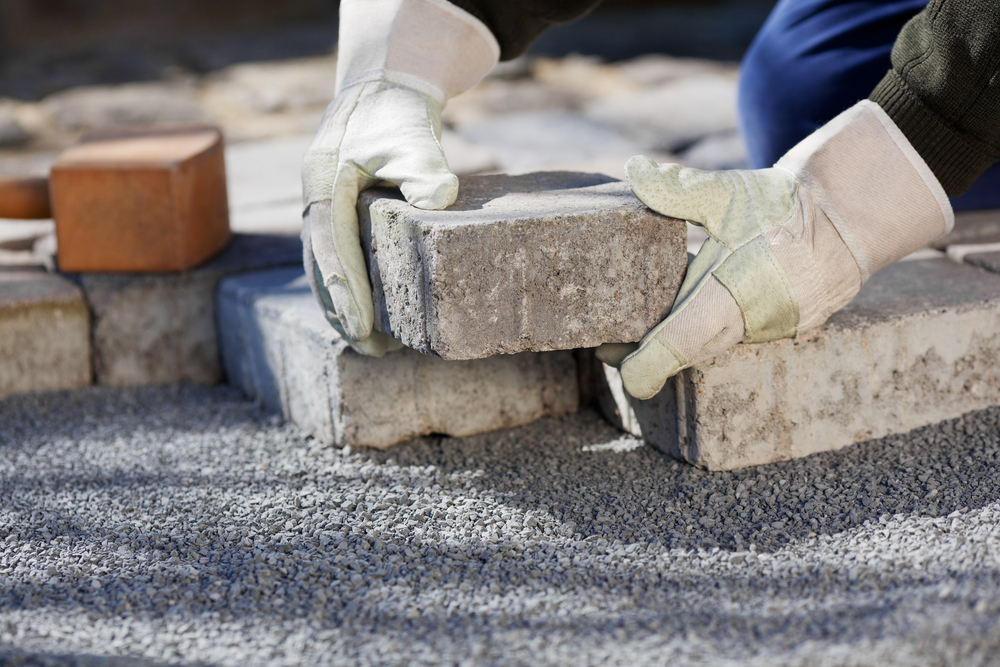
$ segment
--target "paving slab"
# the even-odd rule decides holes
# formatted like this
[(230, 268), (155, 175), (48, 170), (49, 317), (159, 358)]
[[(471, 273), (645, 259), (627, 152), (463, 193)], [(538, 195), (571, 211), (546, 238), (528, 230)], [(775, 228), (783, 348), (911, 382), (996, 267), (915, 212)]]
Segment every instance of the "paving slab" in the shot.
[(658, 395), (647, 401), (626, 399), (615, 370), (600, 366), (594, 374), (603, 411), (610, 420), (674, 456), (711, 470), (726, 470), (796, 458), (914, 429), (1000, 404), (1000, 275), (944, 259), (899, 262), (876, 275), (847, 307), (833, 316), (824, 326), (797, 339), (738, 346), (708, 362), (677, 374)]
[(81, 290), (67, 279), (41, 270), (20, 269), (0, 270), (0, 397), (19, 393), (83, 387), (92, 383), (88, 309)]
[(962, 254), (961, 259), (970, 264), (994, 273), (1000, 273), (1000, 247), (996, 244), (989, 244), (989, 248), (982, 248), (990, 251), (986, 252), (977, 252), (971, 247), (966, 248), (969, 251)]
[(457, 203), (445, 211), (423, 211), (407, 205), (396, 190), (381, 189), (364, 192), (359, 202), (362, 235), (374, 294), (377, 327), (417, 350), (449, 359), (470, 359), (520, 352), (592, 347), (602, 343), (635, 341), (667, 314), (686, 269), (686, 230), (684, 222), (654, 213), (635, 198), (626, 184), (602, 175), (561, 172), (546, 172), (517, 176), (473, 176), (462, 179)]
[(966, 211), (956, 213), (953, 230), (932, 242), (931, 246), (942, 249), (957, 244), (971, 244), (1000, 242), (1000, 210), (984, 210), (982, 211)]
[(672, 152), (680, 151), (709, 135), (735, 131), (737, 127), (736, 103), (737, 87), (736, 77), (715, 74), (685, 77), (627, 95), (614, 96), (589, 103), (584, 110), (589, 119), (611, 125), (646, 148)]
[(223, 364), (230, 383), (298, 425), (304, 431), (323, 441), (344, 445), (383, 448), (422, 435), (437, 433), (460, 436), (524, 424), (543, 417), (563, 415), (577, 411), (579, 399), (575, 360), (571, 351), (506, 355), (471, 361), (448, 361), (406, 349), (376, 359), (355, 353), (323, 318), (301, 268), (271, 270), (227, 278), (219, 285), (217, 318)]
[(127, 274), (93, 273), (79, 274), (78, 280), (83, 287), (93, 315), (93, 339), (95, 375), (98, 384), (120, 386), (190, 382), (213, 384), (223, 380), (219, 357), (214, 314), (214, 291), (220, 280), (229, 275), (279, 266), (301, 265), (301, 243), (298, 237), (236, 234), (228, 247), (210, 262), (192, 271), (166, 274)]
[(521, 171), (543, 169), (552, 164), (584, 160), (610, 155), (635, 155), (650, 147), (630, 139), (610, 124), (568, 111), (535, 111), (505, 114), (459, 126), (458, 132), (465, 140), (490, 152), (494, 157), (497, 165), (504, 171)]

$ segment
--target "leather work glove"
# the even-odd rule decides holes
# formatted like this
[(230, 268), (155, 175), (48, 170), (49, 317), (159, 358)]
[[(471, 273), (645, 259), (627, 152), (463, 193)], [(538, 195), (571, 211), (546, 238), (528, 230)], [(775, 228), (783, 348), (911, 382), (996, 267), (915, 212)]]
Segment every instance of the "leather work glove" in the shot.
[(304, 223), (302, 232), (306, 273), (329, 322), (361, 353), (378, 357), (403, 345), (374, 328), (374, 308), (366, 264), (361, 245), (356, 204), (360, 190), (384, 182), (397, 185), (410, 205), (425, 209), (441, 209), (455, 203), (459, 180), (450, 170), (440, 143), (442, 108), (447, 99), (475, 85), (494, 67), (499, 57), (499, 45), (485, 24), (445, 0), (342, 0), (340, 10), (336, 97), (326, 111), (319, 131), (305, 157), (303, 167)]
[(659, 165), (642, 156), (633, 157), (625, 167), (635, 195), (654, 211), (704, 226), (710, 237), (691, 263), (669, 317), (652, 329), (638, 345), (603, 345), (596, 354), (603, 362), (619, 366), (624, 386), (635, 398), (648, 399), (657, 394), (670, 376), (719, 354), (739, 342), (761, 342), (794, 336), (820, 326), (834, 312), (848, 303), (872, 274), (951, 230), (954, 218), (948, 198), (932, 172), (887, 114), (875, 103), (863, 100), (822, 127), (789, 151), (773, 168), (758, 170), (704, 171), (668, 164)]

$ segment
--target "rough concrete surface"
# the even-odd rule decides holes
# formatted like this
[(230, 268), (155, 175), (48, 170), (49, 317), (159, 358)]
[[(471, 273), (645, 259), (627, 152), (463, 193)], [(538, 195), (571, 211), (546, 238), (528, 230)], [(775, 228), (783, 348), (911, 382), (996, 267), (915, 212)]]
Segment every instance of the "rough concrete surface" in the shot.
[(224, 667), (343, 665), (639, 665), (988, 667), (1000, 664), (1000, 414), (996, 408), (900, 435), (794, 461), (714, 474), (672, 460), (634, 438), (620, 435), (590, 411), (469, 438), (425, 438), (383, 453), (331, 448), (268, 414), (227, 387), (183, 386), (121, 390), (97, 387), (77, 392), (15, 397), (0, 402), (0, 663), (15, 665), (218, 665)]
[(969, 252), (963, 255), (963, 261), (994, 273), (1000, 273), (1000, 252), (994, 251), (992, 252)]
[(89, 320), (87, 307), (80, 289), (66, 279), (38, 270), (4, 270), (0, 266), (0, 397), (18, 393), (82, 387), (91, 383)]
[(359, 202), (362, 233), (375, 300), (376, 326), (415, 349), (449, 359), (472, 359), (527, 350), (542, 351), (596, 346), (604, 342), (636, 341), (668, 312), (686, 268), (686, 229), (683, 222), (653, 213), (635, 198), (625, 184), (600, 175), (558, 172), (521, 175), (472, 176), (462, 179), (457, 204), (444, 211), (423, 211), (407, 205), (396, 191), (381, 189), (363, 193)]
[[(668, 453), (710, 470), (723, 470), (791, 459), (917, 428), (1000, 403), (1000, 276), (943, 259), (901, 262), (878, 273), (852, 302), (818, 330), (794, 339), (755, 345), (740, 345), (708, 362), (676, 375), (656, 397), (647, 401), (631, 400), (632, 417), (619, 391), (615, 414), (605, 392), (604, 411), (627, 427), (632, 418), (645, 439)], [(612, 374), (596, 373), (598, 381), (612, 380)]]
[(230, 383), (283, 415), (323, 442), (382, 448), (428, 433), (468, 435), (527, 423), (546, 416), (575, 412), (579, 400), (575, 361), (571, 352), (525, 353), (468, 361), (447, 361), (406, 349), (377, 359), (355, 353), (323, 317), (300, 268), (260, 272), (225, 279), (219, 287), (217, 317), (223, 363)]
[(173, 383), (183, 381), (213, 384), (223, 379), (219, 357), (214, 314), (214, 290), (223, 276), (266, 268), (301, 264), (301, 243), (297, 237), (236, 234), (229, 246), (217, 257), (193, 271), (167, 274), (79, 274), (79, 280), (83, 287), (93, 315), (93, 341), (96, 383), (114, 386)]

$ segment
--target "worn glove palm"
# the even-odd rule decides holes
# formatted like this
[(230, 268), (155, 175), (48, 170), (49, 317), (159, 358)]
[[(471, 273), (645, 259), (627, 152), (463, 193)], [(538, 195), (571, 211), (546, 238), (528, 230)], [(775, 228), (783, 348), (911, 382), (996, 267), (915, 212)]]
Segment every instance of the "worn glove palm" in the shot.
[(652, 398), (672, 374), (717, 355), (740, 341), (761, 342), (794, 336), (821, 325), (834, 312), (848, 303), (872, 274), (951, 229), (953, 217), (948, 199), (930, 170), (881, 108), (867, 101), (852, 107), (792, 149), (774, 168), (761, 170), (701, 171), (674, 164), (659, 165), (640, 155), (625, 166), (631, 186), (638, 198), (655, 211), (704, 226), (710, 237), (690, 265), (670, 315), (635, 345), (604, 345), (597, 352), (602, 361), (619, 366), (626, 390), (637, 399)]
[(459, 181), (450, 170), (441, 145), (441, 110), (446, 100), (480, 81), (498, 61), (499, 47), (489, 30), (475, 18), (445, 0), (342, 0), (340, 11), (341, 19), (338, 58), (338, 94), (328, 109), (303, 165), (304, 216), (303, 237), (306, 272), (328, 320), (361, 353), (378, 357), (403, 345), (389, 336), (374, 330), (374, 307), (365, 259), (362, 251), (356, 205), (359, 191), (381, 182), (397, 185), (408, 202), (417, 208), (442, 209), (455, 202)]

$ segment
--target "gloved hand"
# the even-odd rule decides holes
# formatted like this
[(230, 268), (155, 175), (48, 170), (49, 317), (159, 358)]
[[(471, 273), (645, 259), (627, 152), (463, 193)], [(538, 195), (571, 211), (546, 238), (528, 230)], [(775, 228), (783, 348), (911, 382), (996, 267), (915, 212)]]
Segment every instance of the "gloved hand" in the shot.
[(356, 203), (359, 191), (383, 181), (399, 186), (409, 204), (424, 209), (442, 209), (455, 202), (459, 181), (450, 170), (440, 144), (442, 108), (447, 99), (478, 83), (493, 67), (499, 59), (499, 47), (491, 32), (479, 20), (445, 0), (345, 0), (341, 1), (336, 96), (326, 112), (319, 131), (304, 159), (303, 171), (304, 213), (303, 237), (305, 270), (329, 322), (361, 353), (378, 357), (403, 345), (374, 328), (374, 310), (367, 268), (361, 247)]
[(605, 345), (598, 349), (598, 358), (619, 368), (626, 391), (643, 400), (655, 395), (671, 375), (719, 354), (739, 342), (763, 342), (797, 335), (821, 325), (831, 314), (848, 303), (872, 274), (950, 230), (954, 220), (949, 200), (934, 175), (885, 112), (874, 102), (862, 101), (837, 117), (792, 148), (773, 168), (759, 170), (703, 171), (672, 164), (658, 165), (641, 155), (631, 159), (625, 169), (636, 197), (657, 212), (704, 226), (710, 237), (690, 265), (670, 315), (635, 345)]

